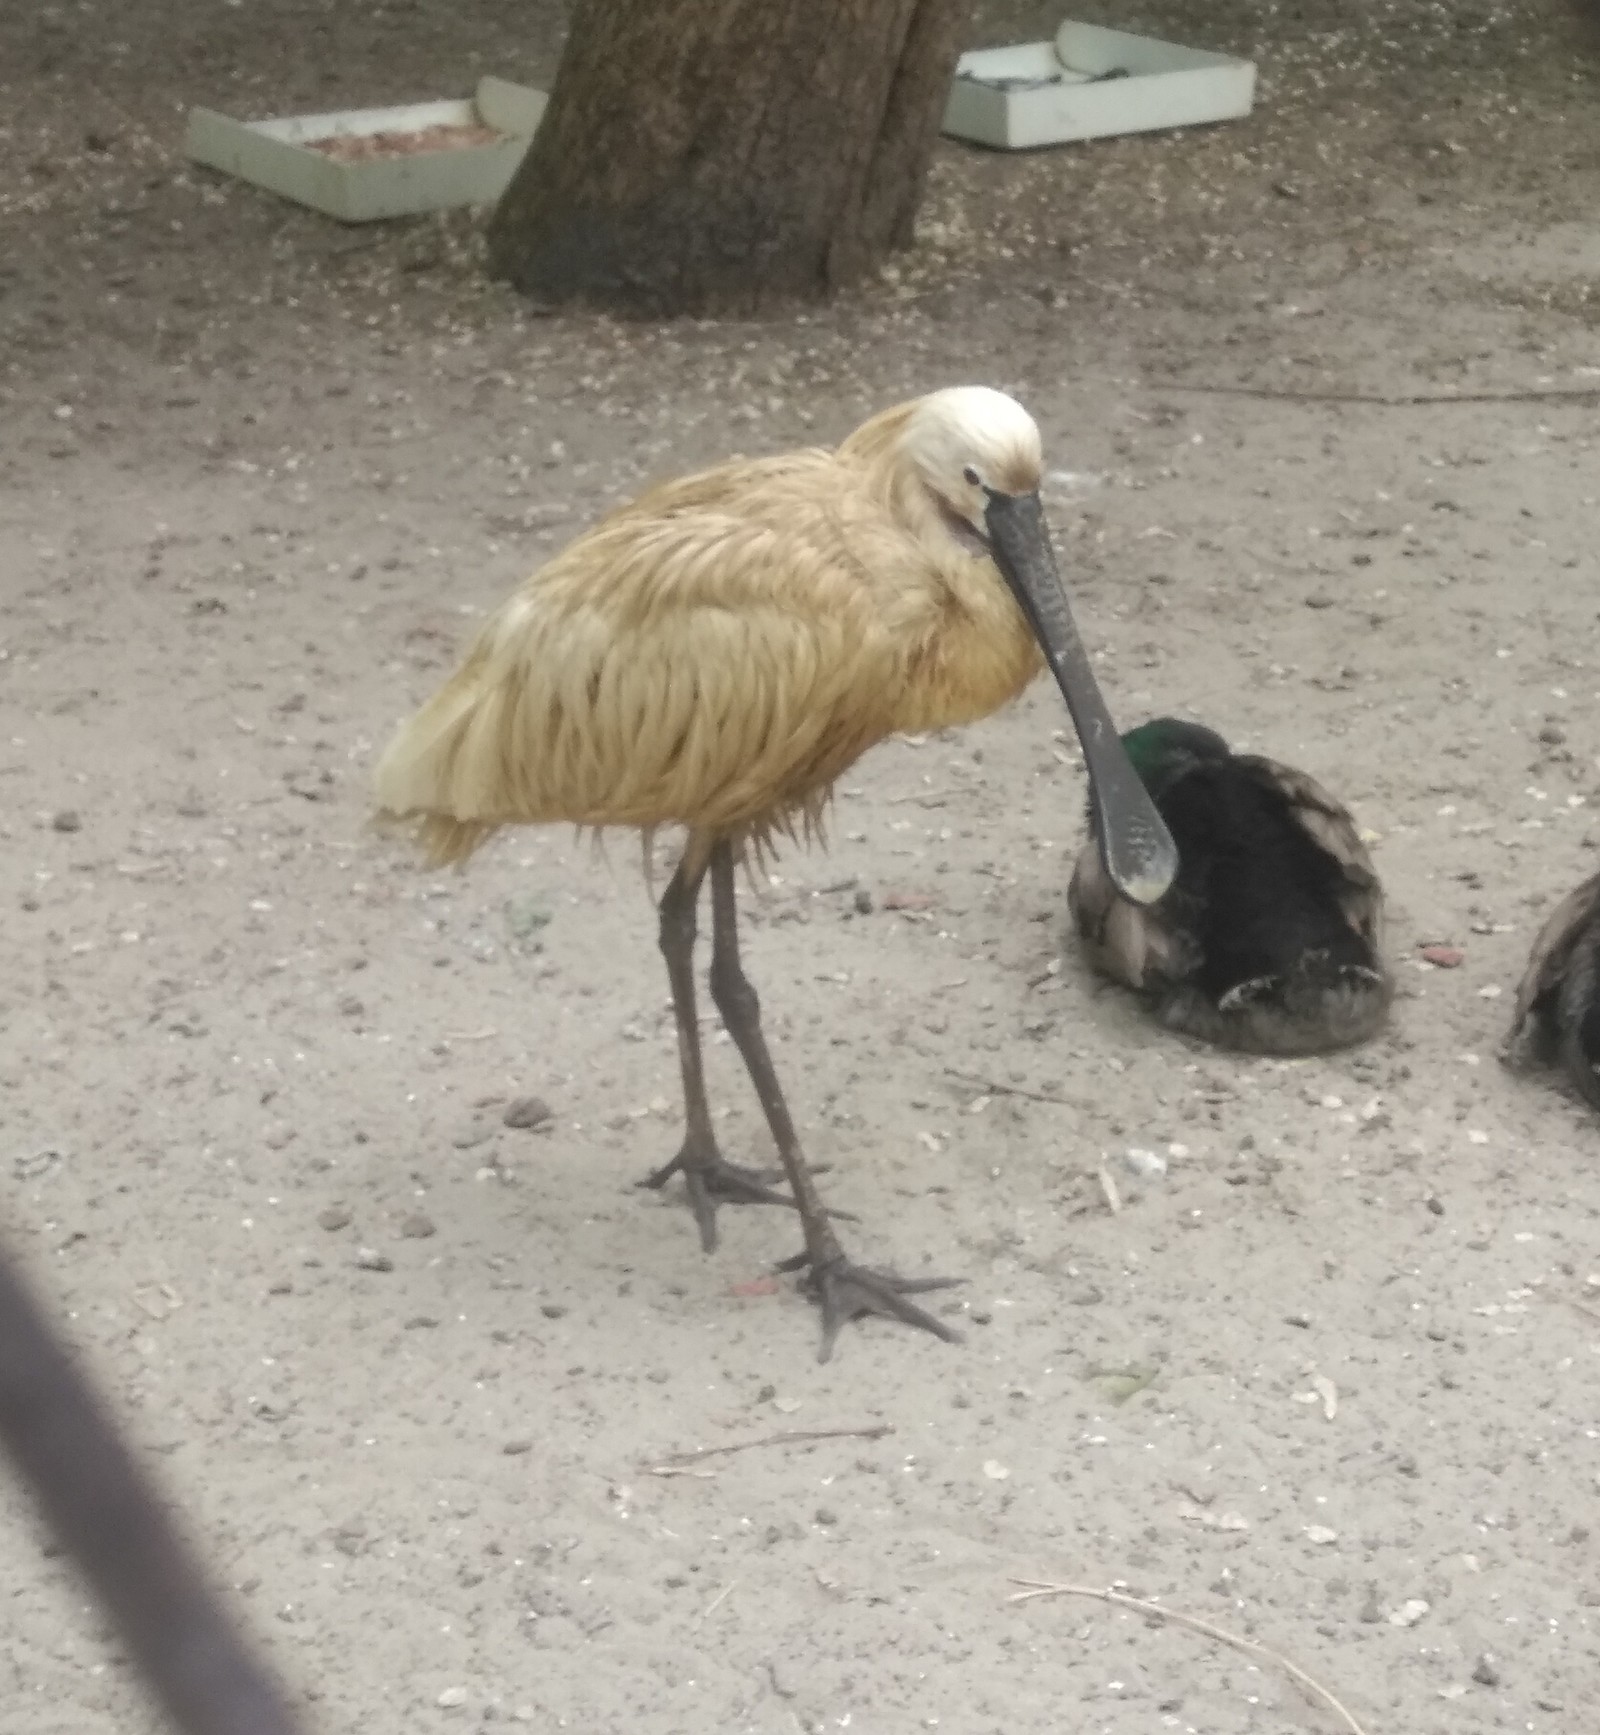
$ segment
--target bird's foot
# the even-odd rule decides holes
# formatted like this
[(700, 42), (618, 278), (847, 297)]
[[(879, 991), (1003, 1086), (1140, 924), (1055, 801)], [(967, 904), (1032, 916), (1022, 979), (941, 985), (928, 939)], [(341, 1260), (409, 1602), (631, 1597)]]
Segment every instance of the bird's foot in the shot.
[(713, 1149), (706, 1154), (687, 1142), (677, 1156), (637, 1184), (657, 1190), (676, 1174), (683, 1174), (686, 1193), (699, 1230), (703, 1251), (709, 1254), (717, 1247), (716, 1210), (721, 1204), (770, 1204), (793, 1208), (793, 1199), (769, 1185), (781, 1176), (781, 1171), (756, 1170), (729, 1162)]
[(959, 1285), (965, 1279), (936, 1277), (904, 1278), (858, 1266), (837, 1251), (820, 1261), (808, 1250), (780, 1263), (779, 1271), (805, 1270), (803, 1288), (823, 1311), (823, 1331), (818, 1361), (828, 1362), (843, 1325), (869, 1315), (883, 1316), (929, 1332), (948, 1342), (960, 1342), (959, 1332), (905, 1297)]

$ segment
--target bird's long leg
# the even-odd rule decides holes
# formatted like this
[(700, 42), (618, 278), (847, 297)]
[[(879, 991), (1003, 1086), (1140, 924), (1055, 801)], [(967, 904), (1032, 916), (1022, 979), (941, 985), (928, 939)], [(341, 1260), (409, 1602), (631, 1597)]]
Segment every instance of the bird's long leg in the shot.
[(823, 1334), (819, 1360), (828, 1361), (842, 1325), (870, 1313), (896, 1319), (955, 1342), (960, 1334), (907, 1299), (906, 1295), (949, 1286), (958, 1279), (904, 1279), (859, 1267), (847, 1259), (808, 1167), (762, 1031), (758, 995), (743, 971), (738, 944), (734, 853), (731, 843), (719, 841), (710, 857), (713, 915), (713, 949), (710, 978), (713, 999), (744, 1060), (784, 1166), (804, 1228), (805, 1250), (779, 1268), (787, 1270), (808, 1269), (807, 1285), (823, 1312)]
[(729, 1163), (720, 1154), (711, 1125), (696, 1009), (693, 958), (696, 935), (696, 908), (706, 869), (703, 861), (691, 871), (685, 871), (691, 856), (686, 852), (661, 899), (659, 941), (671, 985), (685, 1101), (685, 1138), (677, 1157), (648, 1176), (641, 1184), (660, 1189), (673, 1174), (682, 1173), (705, 1253), (713, 1252), (717, 1243), (716, 1212), (719, 1203), (760, 1203), (792, 1205), (792, 1201), (766, 1184), (773, 1176)]

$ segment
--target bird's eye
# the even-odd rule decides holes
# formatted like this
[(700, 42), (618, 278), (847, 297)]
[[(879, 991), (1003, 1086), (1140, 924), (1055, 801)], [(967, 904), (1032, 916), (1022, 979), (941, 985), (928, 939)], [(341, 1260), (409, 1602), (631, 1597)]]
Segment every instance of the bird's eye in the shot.
[(973, 465), (969, 465), (964, 468), (963, 474), (965, 482), (970, 486), (977, 487), (981, 485), (981, 478), (977, 469)]

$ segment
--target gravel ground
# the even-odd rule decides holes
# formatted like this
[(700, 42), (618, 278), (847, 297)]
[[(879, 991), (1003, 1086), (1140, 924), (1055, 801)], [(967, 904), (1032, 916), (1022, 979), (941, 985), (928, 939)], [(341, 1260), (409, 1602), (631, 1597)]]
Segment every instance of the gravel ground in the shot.
[[(1541, 913), (1595, 864), (1600, 743), (1594, 735), (1600, 150), (1595, 36), (1562, 5), (1147, 4), (1090, 14), (1259, 58), (1259, 108), (1247, 122), (1014, 157), (941, 147), (917, 252), (832, 308), (764, 323), (645, 326), (535, 314), (483, 278), (470, 216), (346, 229), (181, 162), (190, 104), (258, 115), (454, 94), (485, 70), (547, 84), (564, 16), (551, 4), (83, 3), (0, 15), (0, 615), (3, 1218), (321, 1731), (539, 1729), (1266, 1735), (1345, 1728), (1270, 1660), (1086, 1599), (1007, 1605), (1014, 1575), (1120, 1588), (1253, 1637), (1325, 1681), (1371, 1735), (1580, 1730), (1600, 1699), (1596, 1476), (1600, 1181), (1593, 1116), (1495, 1061), (1513, 988)], [(868, 1324), (818, 1368), (813, 1313), (768, 1267), (794, 1247), (792, 1223), (736, 1212), (708, 1261), (682, 1208), (631, 1186), (677, 1143), (676, 1048), (636, 848), (535, 831), (500, 841), (464, 875), (429, 875), (363, 825), (373, 751), (527, 567), (653, 474), (839, 435), (895, 398), (965, 379), (1015, 389), (1045, 428), (1061, 559), (1119, 717), (1178, 710), (1317, 775), (1375, 832), (1402, 992), (1388, 1034), (1356, 1054), (1284, 1064), (1191, 1048), (1090, 980), (1062, 928), (1084, 787), (1057, 697), (1042, 688), (981, 727), (880, 748), (841, 787), (832, 854), (787, 854), (750, 915), (748, 956), (802, 1129), (864, 1255), (964, 1275), (958, 1348)], [(10, 1488), (6, 1735), (142, 1735), (154, 1726), (108, 1636)], [(770, 1154), (754, 1103), (719, 1031), (709, 1061), (728, 1154)], [(1057, 8), (985, 7), (975, 40), (1040, 35)]]

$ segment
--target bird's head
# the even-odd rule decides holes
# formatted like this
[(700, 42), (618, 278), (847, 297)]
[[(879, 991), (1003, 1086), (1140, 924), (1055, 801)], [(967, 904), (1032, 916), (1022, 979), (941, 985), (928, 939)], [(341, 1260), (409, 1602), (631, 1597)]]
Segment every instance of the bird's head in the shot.
[(951, 536), (970, 552), (992, 560), (1031, 629), (1063, 693), (1083, 747), (1096, 808), (1102, 819), (1097, 836), (1109, 878), (1126, 896), (1151, 904), (1165, 892), (1178, 871), (1177, 853), (1171, 837), (1115, 730), (1075, 624), (1059, 577), (1040, 498), (1042, 451), (1038, 427), (1025, 409), (1007, 394), (985, 387), (963, 387), (934, 392), (912, 406), (900, 436), (900, 462), (908, 463)]
[(1036, 494), (1042, 476), (1042, 448), (1038, 426), (1018, 401), (991, 387), (971, 386), (939, 390), (917, 401), (901, 436), (901, 449), (931, 500), (945, 528), (969, 553), (988, 556), (992, 553), (987, 514), (990, 498)]
[(1121, 739), (1134, 767), (1153, 796), (1159, 799), (1176, 781), (1201, 764), (1221, 762), (1231, 758), (1229, 746), (1220, 734), (1199, 723), (1161, 716), (1125, 732)]
[[(1154, 802), (1161, 803), (1180, 780), (1202, 765), (1224, 763), (1233, 756), (1227, 742), (1220, 734), (1199, 723), (1162, 716), (1125, 731), (1120, 738), (1129, 760)], [(1097, 833), (1100, 825), (1095, 791), (1091, 790), (1088, 805), (1088, 821), (1091, 833)]]

